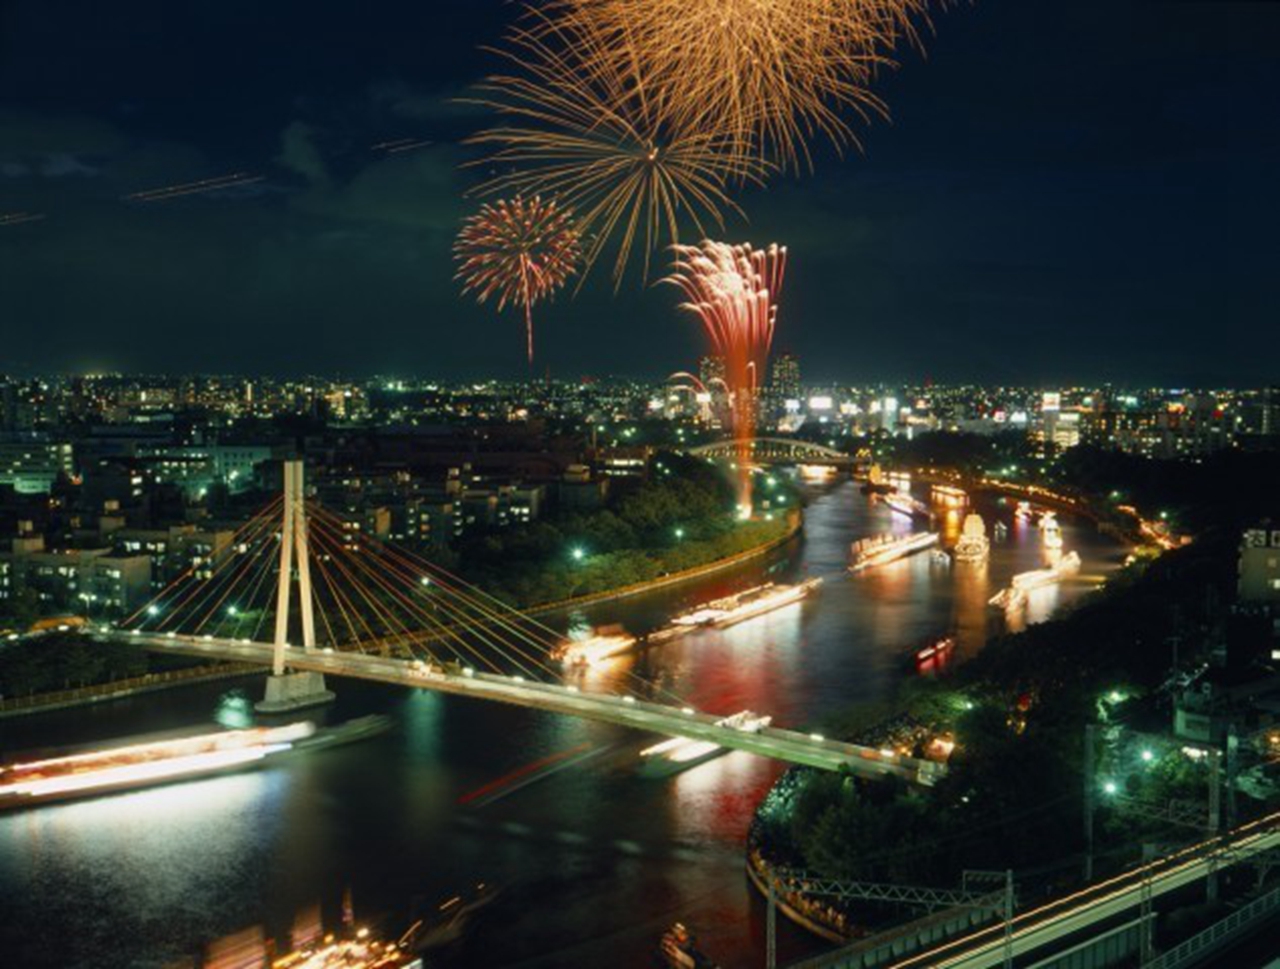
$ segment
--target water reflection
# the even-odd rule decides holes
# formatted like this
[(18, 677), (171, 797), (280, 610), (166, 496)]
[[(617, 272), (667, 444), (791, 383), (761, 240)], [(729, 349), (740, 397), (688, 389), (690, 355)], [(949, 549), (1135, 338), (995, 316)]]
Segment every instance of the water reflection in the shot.
[[(393, 911), (414, 896), (445, 897), (461, 884), (487, 879), (516, 886), (497, 929), (473, 939), (456, 965), (498, 966), (540, 956), (542, 965), (646, 967), (657, 935), (677, 917), (692, 924), (724, 965), (758, 965), (762, 946), (759, 902), (743, 886), (741, 844), (754, 805), (782, 767), (737, 751), (665, 780), (638, 776), (638, 751), (659, 738), (616, 727), (474, 700), (342, 681), (332, 718), (391, 712), (401, 727), (389, 735), (266, 770), (0, 818), (0, 946), (6, 965), (44, 967), (151, 966), (242, 926), (264, 923), (272, 933), (287, 933), (294, 911), (319, 896), (335, 897), (348, 884), (370, 910)], [(781, 726), (808, 727), (852, 705), (883, 700), (908, 671), (905, 650), (951, 630), (969, 656), (1003, 620), (985, 601), (1013, 575), (1044, 564), (1040, 530), (1013, 519), (1013, 508), (979, 498), (972, 509), (1010, 528), (1008, 540), (993, 542), (988, 563), (935, 567), (926, 554), (852, 577), (845, 572), (851, 540), (888, 531), (906, 533), (920, 528), (843, 482), (814, 489), (803, 536), (777, 556), (692, 585), (546, 619), (561, 628), (621, 623), (635, 635), (663, 626), (673, 614), (771, 578), (784, 583), (821, 575), (825, 583), (808, 599), (725, 630), (703, 629), (663, 647), (587, 670), (581, 688), (620, 690), (631, 673), (708, 711), (729, 714), (745, 708), (773, 715)], [(224, 685), (210, 685), (3, 724), (0, 743), (7, 751), (183, 727), (232, 711)], [(1104, 574), (1123, 556), (1085, 522), (1063, 518), (1064, 548), (1079, 550), (1090, 574)], [(1023, 621), (1036, 621), (1088, 588), (1072, 583), (1034, 591)], [(785, 924), (779, 928), (782, 960), (814, 951), (813, 941)], [(486, 788), (502, 796), (464, 798)]]

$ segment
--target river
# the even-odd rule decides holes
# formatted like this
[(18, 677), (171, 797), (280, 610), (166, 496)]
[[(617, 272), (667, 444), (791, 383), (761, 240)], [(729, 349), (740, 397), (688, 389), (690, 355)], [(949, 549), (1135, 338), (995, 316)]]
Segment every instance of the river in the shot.
[[(385, 918), (389, 932), (479, 880), (504, 888), (463, 941), (427, 963), (434, 966), (648, 968), (660, 932), (677, 919), (696, 929), (704, 949), (726, 967), (763, 965), (764, 911), (744, 877), (742, 842), (753, 808), (783, 767), (738, 751), (663, 781), (636, 775), (637, 753), (653, 736), (535, 711), (372, 684), (335, 681), (338, 701), (320, 715), (334, 721), (373, 712), (391, 714), (397, 727), (381, 737), (251, 772), (0, 816), (0, 963), (8, 967), (160, 967), (190, 959), (206, 942), (255, 925), (286, 939), (295, 913), (319, 902), (332, 923), (348, 887), (359, 915)], [(850, 578), (844, 570), (851, 539), (909, 525), (845, 481), (812, 489), (803, 536), (775, 556), (718, 577), (549, 619), (554, 624), (621, 623), (635, 633), (656, 627), (684, 607), (759, 581), (762, 571), (782, 580), (808, 575), (827, 580), (811, 599), (723, 631), (699, 632), (627, 664), (706, 711), (729, 713), (746, 708), (772, 714), (779, 725), (806, 727), (845, 707), (884, 699), (903, 674), (903, 648), (949, 629), (957, 629), (960, 653), (980, 649), (994, 618), (984, 603), (1014, 573), (1041, 565), (1039, 530), (1013, 521), (1012, 506), (979, 503), (985, 519), (1009, 522), (1010, 534), (983, 568), (942, 566), (925, 554)], [(0, 722), (0, 760), (33, 750), (238, 719), (262, 684), (254, 678), (178, 689), (94, 707)], [(1079, 581), (1036, 592), (1023, 621), (1034, 621), (1087, 591), (1124, 556), (1120, 547), (1082, 520), (1063, 517), (1065, 544), (1084, 559)], [(786, 923), (778, 931), (781, 960), (821, 950), (821, 943)], [(959, 515), (942, 523), (954, 537)]]

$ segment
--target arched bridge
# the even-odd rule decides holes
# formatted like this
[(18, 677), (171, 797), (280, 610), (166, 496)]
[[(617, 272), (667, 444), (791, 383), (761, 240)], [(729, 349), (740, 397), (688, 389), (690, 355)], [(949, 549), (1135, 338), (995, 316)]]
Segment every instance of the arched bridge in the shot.
[(800, 463), (852, 468), (855, 460), (851, 455), (817, 443), (795, 439), (767, 437), (753, 437), (744, 442), (725, 440), (705, 444), (687, 449), (687, 453), (693, 456), (728, 459), (737, 457), (743, 444), (747, 447), (753, 461), (760, 463)]

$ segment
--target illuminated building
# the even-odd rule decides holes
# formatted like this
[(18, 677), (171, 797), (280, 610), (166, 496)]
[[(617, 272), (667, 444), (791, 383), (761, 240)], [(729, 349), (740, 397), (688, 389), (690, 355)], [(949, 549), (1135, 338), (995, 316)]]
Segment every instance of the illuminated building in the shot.
[(73, 472), (72, 447), (70, 443), (48, 441), (43, 439), (23, 436), (0, 442), (0, 485), (12, 485), (18, 493), (27, 494), (48, 493), (59, 476), (70, 476)]
[(802, 396), (800, 366), (798, 358), (791, 354), (783, 352), (777, 355), (772, 364), (771, 369), (770, 386), (774, 396), (779, 400), (798, 399)]

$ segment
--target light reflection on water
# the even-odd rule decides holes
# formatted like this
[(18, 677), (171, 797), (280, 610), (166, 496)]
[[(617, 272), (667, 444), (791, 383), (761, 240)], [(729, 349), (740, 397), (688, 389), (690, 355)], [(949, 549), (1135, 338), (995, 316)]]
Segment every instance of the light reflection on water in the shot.
[[(541, 953), (547, 966), (649, 966), (652, 945), (670, 920), (690, 921), (722, 965), (756, 964), (763, 949), (760, 907), (743, 882), (741, 844), (754, 804), (781, 770), (779, 764), (735, 752), (668, 779), (638, 777), (637, 753), (653, 736), (529, 710), (366, 684), (339, 683), (334, 720), (379, 711), (393, 714), (400, 728), (386, 736), (261, 771), (0, 817), (0, 945), (6, 967), (158, 965), (212, 937), (262, 922), (275, 933), (286, 929), (296, 910), (321, 899), (331, 906), (349, 883), (359, 910), (401, 913), (412, 896), (435, 904), (477, 878), (510, 885), (509, 904), (451, 965), (501, 966)], [(928, 553), (851, 577), (845, 572), (849, 541), (866, 535), (919, 528), (844, 482), (815, 492), (802, 541), (768, 566), (778, 582), (823, 575), (825, 582), (810, 599), (725, 630), (701, 630), (658, 650), (619, 659), (584, 675), (583, 688), (620, 688), (629, 672), (679, 692), (704, 711), (728, 714), (749, 707), (786, 726), (809, 727), (852, 704), (880, 700), (907, 671), (906, 652), (924, 640), (954, 629), (962, 654), (976, 651), (1001, 618), (985, 603), (1013, 574), (1043, 565), (1039, 529), (1012, 521), (1012, 506), (978, 503), (990, 531), (997, 517), (1011, 526), (1007, 542), (993, 542), (989, 563), (939, 566)], [(213, 685), (139, 698), (111, 707), (54, 714), (0, 725), (3, 752), (190, 725), (211, 716), (227, 688)], [(673, 613), (762, 580), (762, 563), (692, 586), (578, 611), (575, 624), (622, 623), (635, 634), (658, 627)], [(1088, 574), (1102, 574), (1119, 562), (1120, 551), (1088, 526), (1064, 518), (1066, 548), (1080, 550)], [(1024, 618), (1034, 622), (1089, 588), (1082, 582), (1033, 591)], [(784, 960), (815, 950), (816, 942), (782, 925), (779, 946)], [(964, 519), (939, 519), (948, 536)], [(539, 764), (557, 765), (541, 781)]]

